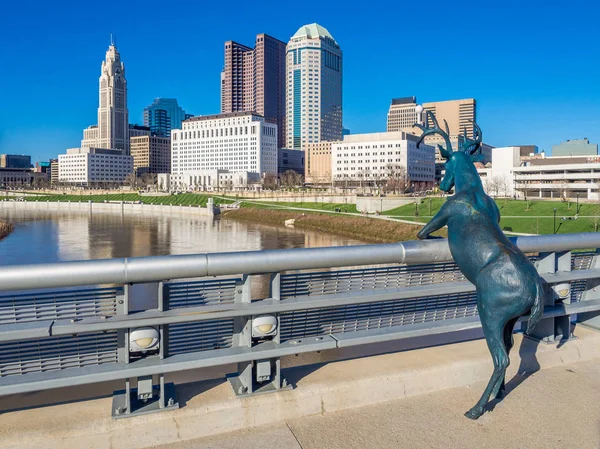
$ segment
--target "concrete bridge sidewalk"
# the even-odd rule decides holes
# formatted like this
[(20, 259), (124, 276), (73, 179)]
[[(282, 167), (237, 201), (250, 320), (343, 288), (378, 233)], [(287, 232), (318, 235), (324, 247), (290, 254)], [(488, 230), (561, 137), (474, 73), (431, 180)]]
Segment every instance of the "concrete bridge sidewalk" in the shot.
[[(574, 333), (578, 338), (562, 344), (543, 344), (517, 334), (508, 372), (509, 390), (514, 389), (494, 411), (473, 422), (463, 417), (463, 413), (475, 403), (491, 373), (492, 364), (485, 342), (481, 339), (414, 350), (285, 369), (283, 374), (296, 389), (241, 399), (236, 399), (229, 384), (221, 379), (178, 385), (179, 410), (115, 420), (110, 418), (111, 397), (10, 411), (0, 414), (0, 447), (32, 449), (135, 449), (158, 447), (165, 449), (294, 448), (468, 448), (600, 448), (600, 333), (577, 325)], [(15, 395), (6, 399), (7, 404), (24, 404), (30, 395)]]
[[(477, 400), (485, 385), (481, 383), (363, 407), (289, 420), (280, 424), (224, 434), (218, 436), (156, 447), (164, 449), (259, 449), (271, 447), (281, 449), (438, 449), (469, 448), (503, 449), (514, 448), (557, 449), (561, 448), (597, 449), (600, 445), (600, 361), (590, 361), (571, 364), (540, 371), (528, 377), (519, 375), (510, 383), (512, 389), (504, 401), (496, 404), (494, 410), (485, 414), (476, 422), (462, 416)], [(516, 382), (523, 382), (515, 389)]]

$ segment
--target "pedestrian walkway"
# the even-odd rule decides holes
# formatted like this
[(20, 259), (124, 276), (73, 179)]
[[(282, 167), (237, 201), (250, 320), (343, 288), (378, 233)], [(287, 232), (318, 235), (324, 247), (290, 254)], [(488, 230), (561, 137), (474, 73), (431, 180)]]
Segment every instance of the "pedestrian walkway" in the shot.
[(468, 387), (454, 388), (424, 395), (341, 411), (288, 420), (282, 424), (223, 434), (215, 437), (161, 446), (160, 449), (253, 449), (266, 448), (289, 449), (438, 449), (468, 448), (505, 449), (511, 448), (552, 449), (576, 448), (581, 449), (599, 449), (600, 442), (600, 360), (571, 364), (537, 372), (530, 376), (518, 375), (509, 382), (509, 392), (503, 401), (495, 404), (494, 410), (486, 413), (476, 422), (462, 416), (477, 400), (485, 385), (480, 383)]
[[(159, 447), (166, 449), (288, 448), (469, 448), (571, 448), (583, 449), (600, 447), (600, 332), (579, 326), (573, 330), (577, 337), (563, 344), (544, 344), (517, 334), (507, 375), (509, 396), (476, 423), (462, 416), (477, 400), (490, 376), (492, 365), (485, 341), (477, 340), (435, 346), (431, 341), (426, 348), (365, 357), (354, 352), (353, 359), (326, 363), (337, 355), (323, 353), (322, 363), (284, 368), (282, 373), (295, 389), (240, 399), (236, 398), (229, 384), (223, 378), (177, 385), (179, 410), (114, 420), (110, 417), (112, 398), (108, 396), (87, 400), (66, 400), (56, 389), (54, 406), (26, 406), (37, 394), (13, 395), (0, 402), (9, 406), (0, 417), (0, 448), (5, 449), (136, 449)], [(454, 337), (445, 334), (446, 343)]]

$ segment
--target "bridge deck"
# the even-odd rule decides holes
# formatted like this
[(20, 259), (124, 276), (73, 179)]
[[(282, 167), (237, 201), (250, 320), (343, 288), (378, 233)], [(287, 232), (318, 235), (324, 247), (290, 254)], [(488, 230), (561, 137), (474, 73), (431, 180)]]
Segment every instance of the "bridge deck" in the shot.
[[(256, 449), (270, 447), (281, 449), (362, 449), (367, 448), (390, 449), (439, 449), (458, 448), (489, 449), (526, 448), (549, 449), (570, 447), (582, 449), (597, 449), (600, 445), (598, 426), (600, 422), (600, 362), (588, 361), (547, 369), (528, 376), (518, 376), (508, 385), (512, 390), (506, 400), (497, 404), (493, 412), (485, 414), (477, 423), (463, 418), (462, 413), (473, 405), (486, 384), (478, 383), (470, 387), (460, 387), (408, 398), (326, 414), (287, 420), (283, 423), (189, 441), (159, 446), (159, 449)], [(516, 383), (522, 384), (514, 389)]]
[[(251, 445), (269, 438), (272, 443), (266, 447), (288, 448), (349, 448), (522, 447), (549, 448), (569, 446), (585, 449), (600, 446), (598, 427), (600, 415), (600, 333), (577, 325), (574, 333), (579, 337), (560, 346), (541, 344), (516, 334), (509, 379), (519, 372), (536, 373), (528, 377), (491, 412), (475, 423), (461, 416), (478, 398), (491, 372), (491, 360), (484, 341), (480, 340), (328, 363), (290, 368), (283, 373), (296, 386), (294, 390), (236, 400), (229, 385), (220, 380), (178, 386), (178, 393), (182, 408), (174, 411), (117, 420), (110, 419), (111, 397), (8, 412), (0, 414), (0, 438), (3, 448), (55, 448), (132, 449), (164, 445), (170, 449), (243, 447), (235, 442), (242, 438), (247, 449), (266, 445)], [(14, 406), (31, 398), (30, 394), (7, 397), (0, 404)], [(332, 351), (323, 351), (323, 360), (327, 360)]]

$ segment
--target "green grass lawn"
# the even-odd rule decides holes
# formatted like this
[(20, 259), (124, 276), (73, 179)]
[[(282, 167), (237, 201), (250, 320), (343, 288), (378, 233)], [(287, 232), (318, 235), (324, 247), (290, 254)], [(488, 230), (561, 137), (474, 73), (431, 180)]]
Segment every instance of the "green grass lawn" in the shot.
[[(188, 206), (188, 205), (197, 206), (206, 206), (209, 195), (196, 194), (192, 193), (183, 193), (178, 195), (160, 196), (141, 196), (135, 193), (117, 194), (76, 195), (41, 195), (33, 197), (24, 197), (24, 201), (31, 201), (44, 202), (49, 201), (54, 202), (58, 201), (65, 202), (86, 202), (90, 201), (95, 202), (116, 201), (135, 202), (140, 201), (144, 204), (181, 205)], [(217, 198), (214, 203), (231, 203), (235, 200)]]
[[(189, 193), (183, 193), (178, 195), (158, 196), (141, 196), (137, 193), (119, 193), (114, 194), (74, 195), (65, 195), (61, 194), (49, 195), (40, 195), (23, 197), (25, 201), (33, 201), (44, 202), (49, 201), (54, 202), (58, 201), (65, 202), (86, 202), (90, 201), (94, 202), (117, 201), (135, 202), (140, 201), (145, 204), (181, 205), (206, 206), (208, 198), (212, 195)], [(281, 206), (305, 208), (309, 209), (333, 211), (338, 208), (343, 212), (357, 212), (355, 204), (309, 202), (297, 202), (293, 203), (281, 202), (268, 202), (271, 206), (267, 205), (267, 202), (261, 202), (259, 199), (246, 201), (245, 199), (239, 198), (242, 203), (242, 207), (281, 209)], [(226, 204), (235, 202), (236, 198), (232, 196), (223, 196), (215, 195), (214, 204)], [(256, 204), (248, 201), (255, 201), (262, 204)]]
[[(554, 223), (554, 208), (556, 208), (556, 221), (557, 233), (595, 232), (595, 222), (600, 223), (600, 219), (591, 218), (586, 216), (600, 216), (600, 204), (579, 203), (579, 216), (577, 220), (562, 220), (562, 218), (574, 217), (577, 212), (575, 202), (568, 203), (557, 201), (529, 201), (529, 208), (524, 200), (509, 200), (500, 199), (496, 201), (502, 217), (500, 225), (504, 230), (523, 233), (540, 234), (552, 234)], [(445, 198), (431, 198), (431, 215), (430, 212), (429, 199), (425, 199), (418, 207), (419, 216), (416, 217), (417, 221), (428, 222), (431, 216), (438, 212), (441, 206), (445, 202)], [(414, 203), (383, 212), (387, 215), (415, 219), (415, 208)]]
[(292, 202), (294, 203), (286, 202), (262, 202), (259, 200), (254, 200), (262, 204), (256, 204), (248, 202), (242, 200), (242, 207), (264, 208), (275, 209), (282, 209), (282, 207), (290, 207), (310, 209), (317, 211), (321, 210), (330, 211), (335, 211), (338, 207), (341, 212), (358, 213), (355, 204), (310, 202)]

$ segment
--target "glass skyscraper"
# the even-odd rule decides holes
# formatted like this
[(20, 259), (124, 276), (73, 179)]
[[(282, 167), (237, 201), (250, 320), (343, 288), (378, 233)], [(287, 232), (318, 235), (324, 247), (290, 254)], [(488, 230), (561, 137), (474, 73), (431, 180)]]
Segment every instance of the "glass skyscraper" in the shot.
[(182, 121), (191, 117), (194, 115), (187, 114), (178, 104), (176, 99), (170, 98), (156, 98), (153, 103), (144, 109), (144, 125), (150, 128), (152, 135), (163, 137), (171, 137), (171, 129), (181, 129), (181, 125)]
[(292, 36), (287, 46), (286, 61), (287, 82), (286, 89), (286, 148), (306, 149), (307, 144), (324, 141), (338, 141), (342, 139), (342, 50), (327, 29), (314, 23), (302, 27)]

